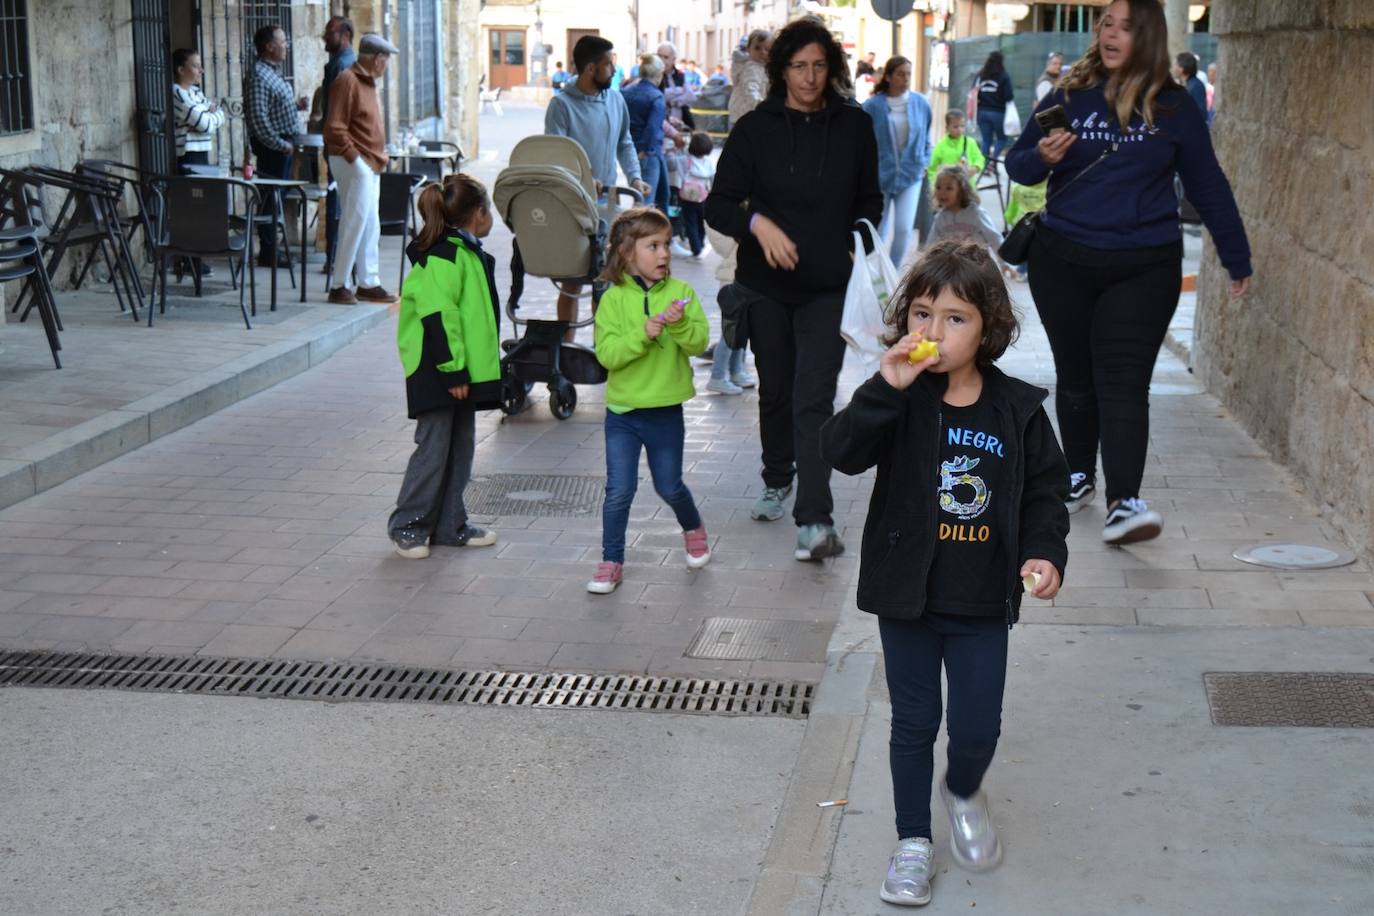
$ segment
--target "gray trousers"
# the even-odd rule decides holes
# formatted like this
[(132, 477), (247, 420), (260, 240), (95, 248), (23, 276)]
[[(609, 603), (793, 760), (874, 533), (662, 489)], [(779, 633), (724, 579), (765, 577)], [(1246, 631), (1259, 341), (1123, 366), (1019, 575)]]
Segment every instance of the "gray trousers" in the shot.
[(414, 440), (417, 447), (409, 460), (397, 500), (397, 507), (390, 517), (388, 528), (392, 540), (408, 544), (453, 542), (468, 520), (462, 496), (471, 474), (474, 453), (475, 413), (470, 403), (455, 401), (453, 407), (425, 412), (417, 418)]

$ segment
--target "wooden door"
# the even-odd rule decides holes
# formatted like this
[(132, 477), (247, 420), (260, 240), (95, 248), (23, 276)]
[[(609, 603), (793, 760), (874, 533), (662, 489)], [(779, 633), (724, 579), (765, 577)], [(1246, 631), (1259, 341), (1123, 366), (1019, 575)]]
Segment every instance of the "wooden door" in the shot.
[(574, 61), (573, 50), (579, 40), (585, 36), (599, 36), (599, 29), (568, 29), (566, 33), (566, 55), (564, 59), (566, 68), (576, 79), (577, 73)]
[(528, 79), (525, 34), (525, 29), (505, 28), (492, 28), (488, 31), (490, 87), (506, 89), (527, 84)]

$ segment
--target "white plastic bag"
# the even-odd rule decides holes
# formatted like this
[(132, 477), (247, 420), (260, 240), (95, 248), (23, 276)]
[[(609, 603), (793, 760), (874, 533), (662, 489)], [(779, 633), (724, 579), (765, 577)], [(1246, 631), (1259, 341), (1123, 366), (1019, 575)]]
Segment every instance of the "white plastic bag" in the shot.
[(1018, 111), (1015, 103), (1009, 102), (1007, 105), (1004, 117), (1004, 134), (1009, 138), (1018, 137), (1022, 131), (1022, 126)]
[(874, 226), (868, 220), (859, 220), (867, 228), (873, 247), (872, 252), (865, 255), (862, 234), (856, 230), (853, 235), (855, 257), (845, 295), (840, 335), (853, 350), (869, 364), (874, 365), (885, 349), (880, 339), (888, 333), (887, 318), (888, 305), (899, 285), (899, 276)]

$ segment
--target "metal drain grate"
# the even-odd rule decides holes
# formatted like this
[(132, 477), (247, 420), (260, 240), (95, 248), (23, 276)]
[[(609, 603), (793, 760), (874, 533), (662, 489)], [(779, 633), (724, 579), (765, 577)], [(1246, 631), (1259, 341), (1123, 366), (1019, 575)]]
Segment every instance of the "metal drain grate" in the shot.
[(717, 680), (621, 675), (595, 675), (554, 673), (474, 672), (352, 663), (146, 655), (59, 654), (31, 651), (0, 653), (0, 686), (123, 690), (311, 700), (430, 703), (547, 708), (577, 708), (714, 715), (804, 718), (809, 715), (815, 685), (804, 682)]
[(1374, 728), (1374, 674), (1323, 672), (1212, 672), (1204, 674), (1204, 682), (1214, 724), (1221, 726), (1264, 727)]
[(832, 624), (794, 620), (768, 620), (744, 618), (712, 617), (703, 621), (685, 655), (692, 658), (737, 660), (802, 661), (824, 661)]
[(549, 516), (590, 517), (599, 513), (605, 490), (604, 478), (551, 475), (491, 474), (472, 478), (464, 494), (464, 501), (470, 514), (501, 516)]

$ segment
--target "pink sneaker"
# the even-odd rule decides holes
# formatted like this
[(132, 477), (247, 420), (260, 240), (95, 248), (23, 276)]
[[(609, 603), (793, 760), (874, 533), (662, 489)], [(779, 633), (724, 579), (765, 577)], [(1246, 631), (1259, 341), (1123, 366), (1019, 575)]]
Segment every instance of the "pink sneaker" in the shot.
[(623, 564), (604, 561), (598, 564), (595, 574), (592, 580), (588, 582), (586, 587), (588, 592), (596, 594), (609, 594), (615, 590), (621, 582), (623, 577)]
[(686, 561), (689, 568), (701, 568), (708, 564), (712, 555), (709, 548), (707, 531), (704, 526), (691, 531), (685, 531), (684, 536), (686, 556)]

